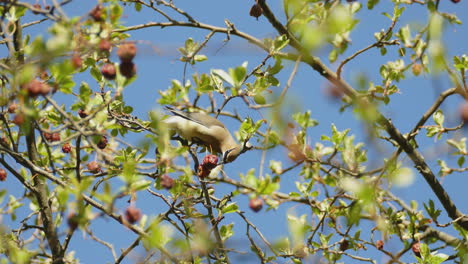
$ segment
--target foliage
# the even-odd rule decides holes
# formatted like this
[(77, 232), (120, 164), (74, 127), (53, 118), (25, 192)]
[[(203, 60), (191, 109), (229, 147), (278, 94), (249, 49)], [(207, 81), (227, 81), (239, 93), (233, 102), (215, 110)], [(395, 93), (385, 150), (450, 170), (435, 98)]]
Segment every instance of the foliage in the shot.
[[(2, 215), (9, 217), (0, 231), (2, 263), (78, 263), (85, 253), (69, 245), (79, 232), (105, 247), (112, 254), (114, 264), (126, 261), (131, 253), (143, 248), (142, 263), (230, 263), (246, 249), (248, 256), (262, 263), (316, 261), (331, 262), (376, 262), (382, 258), (389, 263), (441, 263), (451, 259), (464, 264), (468, 259), (466, 239), (468, 220), (441, 184), (441, 179), (466, 170), (466, 138), (458, 135), (468, 117), (468, 107), (462, 108), (460, 125), (450, 127), (441, 105), (449, 96), (467, 97), (468, 89), (465, 77), (468, 64), (467, 54), (457, 54), (450, 60), (443, 35), (448, 25), (458, 28), (462, 21), (454, 14), (443, 11), (439, 0), (350, 1), (282, 0), (282, 11), (273, 11), (265, 0), (254, 2), (255, 15), (277, 33), (265, 39), (248, 34), (226, 19), (223, 26), (206, 24), (181, 7), (183, 1), (149, 0), (101, 0), (84, 15), (66, 9), (72, 1), (46, 1), (42, 4), (8, 0), (0, 2), (3, 54), (0, 64), (1, 77), (0, 178), (24, 189), (21, 194), (1, 188)], [(132, 37), (140, 31), (160, 33), (166, 27), (202, 29), (208, 32), (204, 39), (191, 36), (178, 48), (180, 63), (185, 65), (183, 76), (172, 80), (168, 88), (159, 90), (159, 109), (166, 105), (193, 112), (204, 112), (236, 124), (235, 137), (245, 147), (237, 161), (208, 169), (199, 159), (204, 153), (201, 147), (176, 137), (166, 127), (163, 113), (155, 110), (138, 116), (125, 96), (140, 76), (134, 59), (146, 42)], [(319, 124), (316, 109), (299, 110), (288, 105), (288, 97), (300, 66), (312, 69), (327, 82), (327, 93), (338, 101), (337, 112), (353, 112), (357, 122), (365, 125), (367, 134), (358, 138), (351, 129), (343, 129), (330, 122), (329, 131), (313, 142), (309, 139)], [(399, 95), (407, 78), (421, 78), (425, 76), (445, 76), (453, 87), (442, 92), (409, 131), (403, 132), (384, 111)], [(187, 72), (211, 59), (205, 52), (216, 34), (226, 36), (225, 43), (239, 38), (262, 50), (262, 60), (256, 65), (249, 61), (226, 68), (219, 67), (203, 72)], [(374, 41), (365, 47), (354, 47), (350, 36), (359, 29), (361, 13), (371, 11), (384, 10), (381, 15), (389, 25), (373, 35)], [(288, 232), (279, 238), (269, 239), (266, 223), (256, 222), (250, 209), (259, 214), (287, 208)], [(360, 77), (349, 70), (349, 64), (363, 61), (362, 56), (376, 50), (385, 59), (378, 67), (379, 78), (361, 78), (352, 85), (345, 80)], [(102, 219), (117, 223), (120, 235), (137, 238), (121, 251), (115, 241), (99, 238), (92, 224)], [(394, 186), (408, 187), (416, 178), (424, 178), (432, 193), (417, 201), (408, 201), (394, 194)], [(450, 157), (437, 153), (438, 162), (420, 149), (420, 143), (431, 137), (450, 151)], [(417, 8), (427, 11), (425, 25), (404, 24), (401, 17)], [(242, 166), (244, 155), (261, 156), (260, 169)], [(146, 22), (130, 26), (125, 16), (127, 10), (135, 10)], [(141, 196), (151, 200), (153, 211), (143, 213), (138, 205), (143, 203)], [(240, 239), (248, 248), (232, 247), (234, 239)], [(271, 118), (254, 118), (252, 113), (271, 113)], [(378, 164), (370, 161), (376, 153), (381, 156)], [(31, 30), (41, 25), (46, 25), (47, 31)], [(286, 158), (266, 154), (286, 152)], [(391, 148), (390, 152), (377, 152), (382, 146)], [(288, 182), (293, 182), (293, 189), (283, 191)], [(368, 137), (368, 143), (357, 140)]]

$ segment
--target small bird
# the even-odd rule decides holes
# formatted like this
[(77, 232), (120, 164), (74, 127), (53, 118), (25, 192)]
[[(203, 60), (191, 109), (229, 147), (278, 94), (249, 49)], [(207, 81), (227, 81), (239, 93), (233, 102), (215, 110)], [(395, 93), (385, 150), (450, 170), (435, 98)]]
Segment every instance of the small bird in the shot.
[(172, 107), (166, 106), (165, 108), (174, 115), (164, 120), (170, 130), (175, 130), (179, 136), (185, 139), (205, 146), (210, 152), (223, 155), (223, 163), (229, 163), (235, 160), (244, 150), (244, 145), (237, 143), (221, 121), (213, 117), (203, 113), (191, 113), (178, 110)]

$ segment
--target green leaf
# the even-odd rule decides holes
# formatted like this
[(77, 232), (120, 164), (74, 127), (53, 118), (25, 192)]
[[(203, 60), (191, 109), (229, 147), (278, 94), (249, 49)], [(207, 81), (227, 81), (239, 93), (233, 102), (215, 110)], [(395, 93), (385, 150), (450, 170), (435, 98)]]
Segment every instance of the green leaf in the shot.
[(227, 205), (222, 208), (222, 212), (223, 214), (232, 213), (236, 212), (239, 208), (237, 204), (234, 202), (232, 203), (231, 203)]

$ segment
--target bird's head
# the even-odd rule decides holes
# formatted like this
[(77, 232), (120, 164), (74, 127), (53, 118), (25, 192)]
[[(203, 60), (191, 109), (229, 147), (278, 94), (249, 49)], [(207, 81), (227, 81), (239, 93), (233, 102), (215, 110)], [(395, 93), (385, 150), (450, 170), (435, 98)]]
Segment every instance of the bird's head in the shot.
[(229, 163), (234, 161), (239, 155), (252, 148), (252, 145), (247, 142), (248, 143), (242, 144), (240, 144), (230, 149), (229, 149), (223, 153), (223, 163)]

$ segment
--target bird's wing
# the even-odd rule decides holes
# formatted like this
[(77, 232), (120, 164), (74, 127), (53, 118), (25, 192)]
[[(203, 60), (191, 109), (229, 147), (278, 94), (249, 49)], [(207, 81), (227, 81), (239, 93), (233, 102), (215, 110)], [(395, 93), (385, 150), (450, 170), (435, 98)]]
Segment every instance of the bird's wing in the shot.
[(192, 113), (181, 111), (169, 106), (164, 107), (169, 111), (175, 115), (191, 121), (199, 124), (208, 128), (212, 126), (218, 126), (220, 127), (225, 128), (224, 124), (217, 119), (209, 115), (202, 113)]

